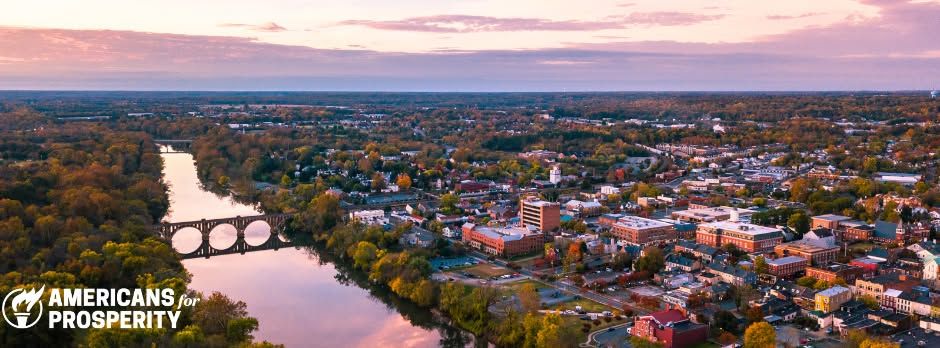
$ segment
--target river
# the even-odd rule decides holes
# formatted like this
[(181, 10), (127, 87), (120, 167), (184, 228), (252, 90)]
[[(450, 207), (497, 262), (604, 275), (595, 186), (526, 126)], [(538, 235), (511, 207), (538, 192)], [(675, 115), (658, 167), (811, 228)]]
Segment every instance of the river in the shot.
[[(187, 260), (182, 263), (192, 275), (191, 288), (206, 294), (217, 291), (237, 300), (246, 302), (249, 313), (259, 321), (259, 330), (254, 333), (255, 339), (284, 344), (288, 347), (454, 347), (472, 344), (473, 336), (443, 323), (443, 319), (429, 311), (397, 298), (383, 289), (370, 287), (363, 275), (329, 259), (328, 255), (321, 256), (311, 247), (298, 247)], [(169, 222), (256, 215), (260, 214), (258, 208), (236, 202), (230, 197), (220, 196), (203, 189), (198, 179), (192, 155), (184, 153), (164, 153), (164, 179), (170, 187), (170, 212), (163, 220)], [(194, 230), (181, 230), (173, 239), (173, 246), (184, 253), (193, 250), (200, 244), (200, 234)], [(235, 241), (235, 229), (226, 225), (217, 227), (210, 235), (210, 243), (216, 247), (226, 247)], [(257, 221), (246, 229), (246, 242), (256, 244), (268, 238), (269, 227)]]

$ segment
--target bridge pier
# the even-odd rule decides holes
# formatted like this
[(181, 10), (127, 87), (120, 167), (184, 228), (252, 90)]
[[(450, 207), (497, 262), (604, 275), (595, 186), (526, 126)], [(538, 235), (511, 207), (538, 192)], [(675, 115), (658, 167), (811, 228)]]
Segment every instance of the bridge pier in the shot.
[[(203, 219), (196, 221), (166, 223), (152, 226), (153, 232), (172, 244), (172, 238), (180, 230), (184, 228), (195, 228), (200, 232), (202, 239), (200, 246), (191, 253), (180, 253), (183, 259), (187, 259), (201, 257), (208, 258), (212, 256), (237, 253), (242, 254), (248, 252), (272, 249), (276, 250), (285, 245), (293, 245), (292, 243), (281, 241), (278, 236), (283, 230), (291, 215), (285, 214), (272, 214), (245, 217), (237, 216), (232, 218), (207, 220)], [(216, 249), (210, 245), (210, 233), (215, 227), (225, 224), (232, 225), (236, 230), (236, 241), (230, 246), (224, 249)], [(263, 221), (271, 228), (268, 239), (257, 246), (253, 246), (247, 243), (245, 236), (245, 231), (249, 225), (256, 221)]]

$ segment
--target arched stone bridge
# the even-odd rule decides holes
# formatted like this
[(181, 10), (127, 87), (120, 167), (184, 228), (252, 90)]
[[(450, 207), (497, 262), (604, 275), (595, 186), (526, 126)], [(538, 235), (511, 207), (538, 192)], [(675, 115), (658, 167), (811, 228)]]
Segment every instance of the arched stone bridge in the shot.
[[(202, 236), (200, 247), (189, 253), (180, 253), (183, 259), (189, 259), (202, 257), (207, 258), (213, 256), (239, 253), (243, 254), (247, 252), (273, 249), (276, 250), (282, 247), (294, 246), (291, 242), (282, 240), (278, 237), (292, 214), (270, 214), (268, 215), (249, 216), (245, 217), (239, 216), (229, 218), (191, 221), (159, 224), (153, 226), (153, 230), (162, 238), (172, 243), (172, 238), (176, 233), (185, 228), (193, 228), (199, 231)], [(224, 249), (214, 248), (209, 241), (211, 231), (220, 225), (230, 225), (234, 227), (237, 235), (236, 240), (232, 245)], [(255, 221), (263, 221), (270, 226), (270, 232), (267, 240), (258, 245), (247, 244), (245, 237), (245, 229)]]

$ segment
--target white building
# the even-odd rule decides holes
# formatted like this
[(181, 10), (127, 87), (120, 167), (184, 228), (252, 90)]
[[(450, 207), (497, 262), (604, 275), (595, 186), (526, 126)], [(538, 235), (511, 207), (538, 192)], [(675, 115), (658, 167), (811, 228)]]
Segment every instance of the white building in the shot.
[(552, 184), (556, 184), (556, 185), (561, 182), (562, 174), (561, 176), (561, 171), (558, 166), (554, 166), (550, 171), (550, 180), (549, 180)]
[(349, 213), (349, 218), (352, 220), (358, 220), (365, 224), (370, 225), (384, 225), (389, 223), (389, 219), (385, 216), (385, 212), (382, 210), (365, 210), (361, 211), (357, 211)]

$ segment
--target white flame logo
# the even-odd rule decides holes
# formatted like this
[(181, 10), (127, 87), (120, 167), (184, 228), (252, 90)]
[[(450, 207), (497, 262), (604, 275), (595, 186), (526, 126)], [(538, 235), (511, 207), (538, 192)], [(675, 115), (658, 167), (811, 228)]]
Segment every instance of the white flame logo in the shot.
[[(44, 285), (39, 289), (31, 288), (28, 292), (21, 288), (15, 289), (7, 294), (3, 301), (3, 316), (7, 323), (14, 327), (22, 329), (28, 328), (34, 326), (39, 320), (42, 314), (43, 306), (41, 301), (39, 301), (44, 291)], [(33, 307), (36, 303), (39, 303), (39, 315), (31, 322), (28, 321)], [(7, 315), (7, 309), (11, 310), (16, 320), (12, 322)], [(11, 299), (8, 307), (8, 302), (10, 296), (19, 293)]]

